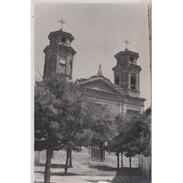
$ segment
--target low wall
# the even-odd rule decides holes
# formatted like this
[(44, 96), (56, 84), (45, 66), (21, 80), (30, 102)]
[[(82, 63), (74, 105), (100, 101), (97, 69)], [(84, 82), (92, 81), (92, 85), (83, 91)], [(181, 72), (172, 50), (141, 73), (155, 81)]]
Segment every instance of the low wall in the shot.
[(146, 156), (140, 155), (140, 161), (139, 166), (140, 164), (139, 168), (140, 167), (145, 178), (146, 178), (150, 179), (151, 177), (151, 157), (150, 156)]

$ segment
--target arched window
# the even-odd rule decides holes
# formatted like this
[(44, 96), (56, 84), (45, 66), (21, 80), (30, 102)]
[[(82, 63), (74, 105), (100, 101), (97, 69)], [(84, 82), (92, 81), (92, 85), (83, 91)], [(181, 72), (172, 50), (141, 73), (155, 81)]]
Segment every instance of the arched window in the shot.
[(134, 59), (131, 55), (130, 60), (132, 63)]
[(136, 75), (132, 75), (130, 79), (130, 82), (131, 86), (130, 84), (131, 88), (132, 89), (137, 89), (136, 79)]
[(64, 37), (62, 37), (61, 40), (62, 43), (65, 43), (66, 42), (66, 38)]
[(57, 71), (58, 73), (62, 73), (65, 74), (66, 70), (66, 59), (64, 57), (60, 57), (58, 61)]

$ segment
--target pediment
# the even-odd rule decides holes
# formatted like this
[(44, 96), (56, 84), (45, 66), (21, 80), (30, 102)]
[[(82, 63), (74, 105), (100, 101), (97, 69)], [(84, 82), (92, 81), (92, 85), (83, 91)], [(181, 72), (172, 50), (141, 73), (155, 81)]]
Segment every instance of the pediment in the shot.
[(86, 88), (94, 90), (101, 91), (106, 93), (119, 94), (118, 90), (116, 89), (110, 81), (110, 80), (103, 78), (105, 77), (101, 77), (99, 78), (94, 78), (94, 79), (92, 78), (82, 83), (82, 86)]

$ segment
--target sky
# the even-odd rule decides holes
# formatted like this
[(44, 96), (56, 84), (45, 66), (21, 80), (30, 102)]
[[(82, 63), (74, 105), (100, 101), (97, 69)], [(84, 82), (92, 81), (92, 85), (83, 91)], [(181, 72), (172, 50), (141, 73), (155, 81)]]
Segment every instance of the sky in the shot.
[(141, 67), (142, 69), (140, 76), (140, 96), (147, 99), (145, 103), (145, 109), (150, 105), (151, 94), (150, 73), (149, 39), (147, 3), (132, 3), (128, 4), (124, 3), (112, 4), (84, 4), (44, 3), (34, 3), (33, 16), (34, 30), (33, 34), (34, 40), (34, 71), (36, 80), (40, 80), (43, 74), (44, 62), (44, 56), (43, 49), (49, 44), (48, 35), (51, 31), (55, 31), (60, 29), (60, 25), (59, 20), (62, 18), (66, 23), (63, 28), (64, 31), (69, 32), (75, 37), (74, 41), (72, 42), (72, 46), (77, 52), (74, 58), (73, 65), (73, 80), (83, 78), (87, 78), (97, 74), (99, 64), (102, 64), (103, 75), (108, 78), (113, 82), (114, 78), (112, 69), (116, 64), (115, 54), (125, 49), (125, 45), (124, 41), (126, 38), (129, 42), (128, 49), (139, 53), (139, 58), (137, 62)]

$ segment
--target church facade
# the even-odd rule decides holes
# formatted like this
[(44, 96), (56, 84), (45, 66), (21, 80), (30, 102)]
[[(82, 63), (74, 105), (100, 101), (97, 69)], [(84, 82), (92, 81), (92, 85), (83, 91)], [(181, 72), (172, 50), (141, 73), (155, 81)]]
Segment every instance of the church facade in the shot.
[[(108, 106), (109, 110), (114, 114), (119, 114), (126, 118), (130, 118), (136, 115), (143, 113), (144, 109), (144, 103), (145, 99), (140, 97), (140, 75), (141, 67), (136, 63), (139, 57), (138, 53), (131, 51), (126, 48), (124, 51), (120, 51), (114, 56), (116, 60), (116, 65), (112, 69), (114, 76), (114, 82), (111, 81), (102, 74), (102, 69), (100, 64), (99, 69), (97, 74), (85, 79), (77, 79), (76, 82), (87, 90), (86, 95), (89, 98), (93, 100), (97, 103), (103, 104)], [(44, 77), (48, 76), (53, 72), (62, 74), (66, 77), (68, 81), (72, 82), (72, 74), (74, 62), (74, 56), (76, 52), (71, 45), (74, 39), (73, 35), (60, 29), (60, 30), (52, 32), (47, 36), (50, 41), (49, 45), (44, 49), (45, 56), (44, 73)]]

